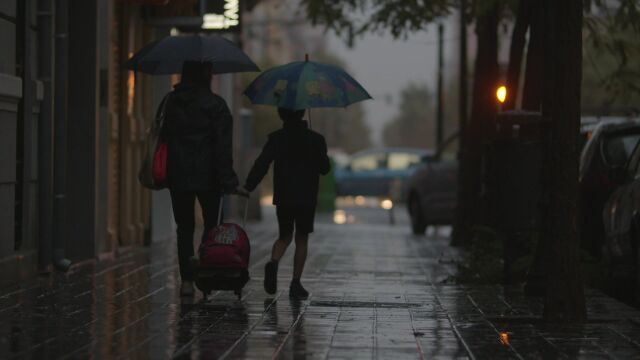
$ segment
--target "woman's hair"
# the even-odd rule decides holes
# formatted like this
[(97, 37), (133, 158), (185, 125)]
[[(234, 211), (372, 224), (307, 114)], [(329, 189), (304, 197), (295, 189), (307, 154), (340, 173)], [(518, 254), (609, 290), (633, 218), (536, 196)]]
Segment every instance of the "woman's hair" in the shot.
[(294, 120), (294, 121), (302, 119), (305, 113), (305, 109), (296, 110), (285, 108), (278, 107), (278, 111), (280, 118), (284, 121)]
[(212, 65), (210, 62), (184, 61), (182, 68), (181, 79), (181, 83), (209, 87), (211, 82), (212, 74)]

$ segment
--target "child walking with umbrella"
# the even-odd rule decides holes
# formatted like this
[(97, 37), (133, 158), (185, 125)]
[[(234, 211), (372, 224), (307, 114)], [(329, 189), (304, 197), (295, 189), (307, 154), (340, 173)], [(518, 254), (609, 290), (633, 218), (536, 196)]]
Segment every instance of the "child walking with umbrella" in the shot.
[(280, 235), (272, 247), (271, 259), (265, 266), (264, 288), (267, 293), (274, 294), (277, 290), (277, 280), (278, 264), (290, 243), (295, 239), (294, 271), (289, 291), (290, 299), (308, 299), (309, 294), (300, 281), (306, 260), (309, 234), (314, 230), (314, 220), (317, 201), (319, 176), (330, 172), (330, 163), (327, 153), (327, 146), (323, 136), (309, 129), (307, 123), (302, 120), (306, 109), (318, 107), (345, 107), (352, 103), (371, 98), (361, 85), (341, 69), (331, 65), (307, 61), (296, 62), (270, 69), (256, 78), (245, 92), (253, 103), (278, 106), (278, 112), (283, 122), (282, 128), (270, 134), (262, 152), (256, 160), (248, 176), (244, 187), (247, 193), (253, 191), (268, 171), (270, 164), (274, 162), (274, 195), (273, 202), (276, 207)]
[(248, 192), (253, 191), (266, 174), (271, 163), (274, 162), (274, 193), (273, 202), (276, 207), (279, 229), (279, 236), (273, 246), (271, 259), (265, 266), (264, 288), (267, 293), (274, 294), (277, 290), (277, 277), (278, 263), (293, 239), (295, 239), (295, 248), (293, 278), (289, 290), (289, 296), (294, 299), (306, 299), (309, 295), (300, 282), (307, 255), (308, 238), (313, 229), (318, 190), (319, 176), (329, 173), (330, 167), (325, 140), (323, 136), (309, 129), (306, 122), (302, 120), (305, 111), (279, 108), (278, 112), (283, 122), (282, 128), (270, 134), (266, 144), (250, 171), (244, 187)]

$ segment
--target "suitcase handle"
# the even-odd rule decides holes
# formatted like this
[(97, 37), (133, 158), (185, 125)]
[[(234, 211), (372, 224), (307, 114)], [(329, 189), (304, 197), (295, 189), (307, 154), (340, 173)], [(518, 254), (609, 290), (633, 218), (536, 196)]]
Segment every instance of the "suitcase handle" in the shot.
[[(222, 224), (223, 216), (222, 218), (223, 210), (224, 198), (224, 194), (221, 194), (218, 208), (218, 212), (217, 225), (218, 225)], [(243, 214), (243, 220), (242, 227), (246, 229), (246, 224), (248, 213), (249, 197), (247, 197), (241, 196), (245, 198), (245, 204)]]

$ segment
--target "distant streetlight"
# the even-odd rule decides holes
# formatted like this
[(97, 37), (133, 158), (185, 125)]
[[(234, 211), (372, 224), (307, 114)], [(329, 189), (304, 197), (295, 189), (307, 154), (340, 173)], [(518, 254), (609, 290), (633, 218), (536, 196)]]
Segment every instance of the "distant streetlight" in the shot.
[(506, 86), (502, 85), (503, 86), (499, 86), (496, 92), (496, 96), (498, 101), (502, 104), (504, 103), (507, 97), (507, 90)]

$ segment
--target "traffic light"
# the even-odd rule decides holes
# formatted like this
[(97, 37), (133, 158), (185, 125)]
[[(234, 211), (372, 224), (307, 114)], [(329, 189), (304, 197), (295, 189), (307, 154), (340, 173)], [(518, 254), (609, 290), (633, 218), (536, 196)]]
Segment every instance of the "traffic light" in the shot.
[(496, 91), (496, 97), (500, 104), (502, 104), (506, 101), (507, 95), (507, 90), (506, 86), (502, 85), (498, 87)]

